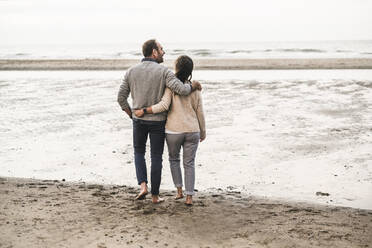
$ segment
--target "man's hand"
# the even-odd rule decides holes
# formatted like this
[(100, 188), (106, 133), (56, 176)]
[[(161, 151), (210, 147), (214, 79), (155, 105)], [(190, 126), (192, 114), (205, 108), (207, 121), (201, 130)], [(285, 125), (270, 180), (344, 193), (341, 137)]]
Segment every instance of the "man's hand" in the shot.
[(138, 110), (134, 110), (134, 112), (135, 116), (140, 117), (144, 116), (144, 112), (143, 109), (136, 109)]
[(124, 110), (131, 120), (132, 118), (132, 112), (130, 108), (126, 109), (124, 109)]
[(193, 81), (191, 85), (192, 87), (192, 91), (199, 90), (200, 90), (201, 92), (202, 88), (201, 84), (197, 81)]
[(204, 138), (200, 138), (200, 142), (204, 141), (206, 137), (202, 137)]

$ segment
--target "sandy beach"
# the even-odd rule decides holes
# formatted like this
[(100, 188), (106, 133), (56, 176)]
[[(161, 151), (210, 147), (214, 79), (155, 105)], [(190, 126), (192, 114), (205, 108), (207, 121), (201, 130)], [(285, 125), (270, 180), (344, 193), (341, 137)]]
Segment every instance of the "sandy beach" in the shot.
[[(286, 59), (283, 58), (279, 59), (194, 59), (195, 66), (194, 70), (266, 70), (279, 69), (283, 70), (288, 69), (372, 69), (372, 59), (368, 58), (315, 58), (303, 59), (299, 58), (293, 59)], [(137, 63), (140, 59), (53, 59), (37, 60), (27, 59), (2, 59), (0, 62), (0, 70), (124, 70)], [(174, 60), (166, 60), (164, 65), (173, 68)]]
[(149, 197), (142, 201), (133, 201), (137, 188), (119, 185), (109, 185), (78, 183), (71, 183), (60, 180), (36, 180), (1, 177), (0, 182), (0, 247), (93, 247), (97, 248), (110, 247), (281, 247), (371, 247), (372, 241), (372, 211), (348, 208), (279, 201), (250, 197), (235, 191), (198, 192), (195, 198), (194, 206), (188, 207), (181, 201), (173, 201), (174, 191), (161, 191), (161, 195), (167, 200), (159, 205), (152, 204)]

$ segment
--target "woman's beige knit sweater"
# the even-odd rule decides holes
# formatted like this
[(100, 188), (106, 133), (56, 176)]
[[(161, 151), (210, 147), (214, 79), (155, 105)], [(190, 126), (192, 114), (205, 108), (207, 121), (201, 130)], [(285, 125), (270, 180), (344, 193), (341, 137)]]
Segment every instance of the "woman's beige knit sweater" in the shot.
[(152, 113), (159, 113), (165, 111), (169, 109), (167, 119), (166, 125), (166, 129), (173, 132), (200, 132), (200, 138), (202, 139), (206, 138), (205, 118), (204, 119), (203, 107), (202, 103), (201, 92), (197, 90), (193, 92), (187, 96), (181, 96), (177, 94), (172, 92), (169, 88), (166, 88), (163, 96), (160, 102), (152, 106)]

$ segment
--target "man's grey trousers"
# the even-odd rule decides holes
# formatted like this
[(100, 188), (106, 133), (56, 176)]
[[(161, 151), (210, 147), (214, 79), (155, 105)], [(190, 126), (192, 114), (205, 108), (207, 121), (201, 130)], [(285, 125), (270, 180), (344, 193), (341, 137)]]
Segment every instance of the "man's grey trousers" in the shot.
[(172, 177), (174, 183), (176, 187), (183, 187), (182, 179), (182, 175), (180, 165), (180, 155), (181, 145), (183, 148), (183, 162), (185, 178), (185, 195), (194, 195), (195, 173), (195, 160), (196, 152), (198, 147), (200, 136), (200, 132), (194, 132), (190, 133), (172, 134), (167, 133), (166, 138), (169, 154), (169, 159)]

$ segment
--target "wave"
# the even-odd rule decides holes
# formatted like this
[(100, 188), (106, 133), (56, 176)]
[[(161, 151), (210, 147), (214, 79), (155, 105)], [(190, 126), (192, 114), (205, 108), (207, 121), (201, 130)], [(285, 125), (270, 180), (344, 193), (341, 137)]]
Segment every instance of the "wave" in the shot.
[(234, 54), (239, 53), (251, 53), (254, 51), (248, 50), (233, 50), (231, 51), (228, 52)]
[[(203, 56), (201, 57), (210, 56), (215, 56), (220, 57), (232, 55), (232, 56), (237, 55), (251, 54), (256, 53), (256, 54), (275, 53), (327, 53), (327, 51), (325, 50), (309, 48), (300, 49), (298, 48), (285, 48), (281, 49), (266, 49), (262, 50), (240, 49), (226, 50), (222, 49), (218, 50), (206, 49), (191, 49), (187, 50), (183, 49), (174, 49), (169, 51), (168, 54), (178, 56), (176, 55), (188, 54), (196, 56)], [(341, 50), (338, 51), (341, 52)]]
[(313, 49), (309, 48), (303, 49), (294, 48), (290, 48), (288, 49), (276, 49), (273, 51), (284, 52), (296, 52), (313, 53), (325, 53), (328, 51), (317, 49)]
[[(239, 46), (234, 47), (233, 45), (224, 47), (195, 48), (185, 49), (180, 48), (166, 49), (167, 58), (173, 59), (176, 57), (184, 54), (195, 57), (230, 58), (302, 58), (307, 57), (316, 58), (320, 58), (363, 57), (372, 57), (372, 51), (368, 48), (356, 48), (350, 49), (347, 47), (307, 47), (283, 46), (277, 47), (263, 46), (249, 46), (245, 47)], [(142, 55), (141, 49), (135, 50), (131, 48), (127, 50), (118, 48), (118, 49), (108, 47), (102, 49), (92, 50), (74, 49), (68, 50), (57, 50), (53, 51), (47, 50), (35, 50), (18, 52), (17, 50), (10, 52), (6, 50), (2, 51), (0, 49), (0, 59), (43, 59), (47, 58), (56, 59), (78, 59), (101, 58), (113, 58), (136, 59), (140, 59)]]
[(31, 54), (28, 53), (16, 53), (15, 56), (27, 56)]
[(354, 83), (360, 86), (362, 86), (368, 88), (372, 88), (372, 81), (358, 81)]
[(350, 53), (353, 51), (349, 50), (336, 50), (337, 53)]
[(193, 49), (189, 50), (192, 54), (200, 56), (211, 56), (215, 54), (215, 51), (208, 49)]

